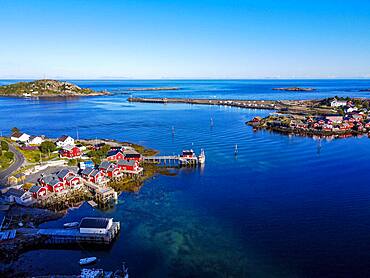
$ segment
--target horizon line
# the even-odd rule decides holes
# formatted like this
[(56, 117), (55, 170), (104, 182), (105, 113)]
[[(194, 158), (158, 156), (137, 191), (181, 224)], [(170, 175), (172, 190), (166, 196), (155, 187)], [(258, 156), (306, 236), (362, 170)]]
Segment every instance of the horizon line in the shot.
[(126, 80), (128, 81), (133, 80), (149, 80), (147, 81), (154, 80), (350, 80), (370, 80), (370, 75), (368, 76), (354, 76), (340, 77), (336, 76), (328, 77), (275, 77), (192, 77), (161, 77), (153, 78), (149, 77), (145, 78), (113, 77), (90, 77), (92, 78), (84, 77), (62, 77), (58, 76), (46, 77), (0, 77), (0, 80), (82, 80), (80, 81), (87, 80), (85, 81), (92, 80), (123, 81)]

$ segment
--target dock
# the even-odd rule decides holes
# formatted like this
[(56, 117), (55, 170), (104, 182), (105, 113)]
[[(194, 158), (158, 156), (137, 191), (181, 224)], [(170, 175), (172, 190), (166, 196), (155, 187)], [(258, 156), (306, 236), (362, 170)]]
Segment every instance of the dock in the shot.
[(49, 245), (78, 244), (104, 245), (109, 245), (115, 240), (118, 235), (120, 231), (120, 222), (113, 222), (111, 227), (104, 233), (81, 233), (79, 228), (73, 229), (51, 229), (53, 228), (36, 229), (20, 228), (19, 231), (24, 234), (46, 237), (45, 238), (44, 244)]
[(174, 166), (180, 167), (191, 166), (195, 166), (199, 164), (200, 164), (199, 160), (197, 157), (187, 158), (182, 157), (178, 155), (176, 156), (155, 156), (143, 157), (143, 161), (149, 163), (153, 163), (162, 164), (169, 167)]

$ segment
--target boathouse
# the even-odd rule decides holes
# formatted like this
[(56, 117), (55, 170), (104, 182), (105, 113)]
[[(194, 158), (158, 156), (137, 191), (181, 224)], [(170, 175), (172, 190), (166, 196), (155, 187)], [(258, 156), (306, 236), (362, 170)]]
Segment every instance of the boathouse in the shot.
[(134, 160), (119, 160), (117, 164), (120, 169), (122, 170), (137, 171), (139, 168), (138, 162)]
[(141, 161), (142, 157), (141, 154), (134, 150), (126, 149), (127, 150), (123, 151), (125, 161), (126, 160), (130, 160), (139, 161), (137, 162)]
[(33, 198), (37, 199), (43, 197), (45, 197), (46, 196), (48, 191), (46, 187), (42, 187), (37, 185), (33, 185), (29, 190), (30, 193), (32, 194)]
[(82, 219), (79, 227), (81, 235), (82, 234), (106, 234), (112, 226), (113, 222), (113, 218), (100, 218), (86, 217)]
[(40, 184), (43, 186), (47, 187), (50, 192), (53, 192), (58, 193), (63, 191), (64, 189), (64, 183), (61, 181), (59, 179), (56, 175), (48, 175), (50, 176), (42, 177), (40, 180)]

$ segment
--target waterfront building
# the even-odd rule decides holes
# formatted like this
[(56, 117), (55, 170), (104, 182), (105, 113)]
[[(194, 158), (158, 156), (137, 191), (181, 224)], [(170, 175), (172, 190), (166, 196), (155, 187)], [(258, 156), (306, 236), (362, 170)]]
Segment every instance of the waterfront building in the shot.
[(59, 179), (56, 175), (50, 175), (48, 176), (43, 177), (39, 179), (40, 184), (44, 187), (47, 187), (48, 191), (58, 193), (62, 192), (65, 188), (64, 187), (64, 183), (61, 181)]
[(38, 199), (42, 197), (45, 197), (47, 195), (48, 191), (47, 187), (42, 187), (38, 185), (36, 185), (32, 186), (29, 190), (30, 194), (31, 193), (33, 197), (33, 198)]
[(138, 171), (139, 169), (139, 165), (137, 161), (133, 160), (119, 160), (117, 164), (118, 168), (124, 171), (126, 170), (131, 171)]
[(113, 218), (100, 218), (86, 217), (81, 220), (81, 222), (79, 228), (80, 229), (80, 233), (97, 234), (106, 234), (112, 226), (113, 222)]
[(25, 206), (32, 204), (33, 200), (32, 199), (32, 195), (30, 192), (22, 190), (23, 189), (10, 188), (3, 196), (5, 200), (6, 201), (10, 203), (16, 203), (22, 205), (27, 205)]

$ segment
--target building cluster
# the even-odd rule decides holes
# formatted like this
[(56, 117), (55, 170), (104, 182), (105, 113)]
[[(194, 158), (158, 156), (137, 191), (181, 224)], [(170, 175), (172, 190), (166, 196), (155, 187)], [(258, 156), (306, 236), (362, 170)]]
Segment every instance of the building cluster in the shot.
[[(30, 205), (40, 200), (44, 200), (54, 195), (64, 194), (72, 190), (80, 188), (84, 186), (88, 189), (94, 189), (95, 192), (105, 192), (104, 189), (110, 189), (106, 184), (111, 180), (118, 180), (126, 176), (133, 176), (142, 174), (143, 168), (139, 166), (142, 159), (141, 154), (137, 152), (133, 147), (126, 146), (111, 148), (106, 157), (99, 165), (95, 165), (91, 160), (85, 161), (79, 163), (79, 170), (77, 171), (69, 167), (62, 168), (59, 172), (47, 175), (41, 175), (36, 184), (32, 185), (28, 190), (24, 190), (21, 183), (27, 181), (23, 174), (22, 179), (17, 177), (16, 180), (20, 183), (4, 192), (1, 197), (7, 202), (16, 203), (23, 205)], [(55, 141), (56, 146), (60, 148), (59, 153), (61, 158), (77, 158), (83, 155), (85, 150), (95, 150), (102, 146), (96, 145), (87, 147), (80, 145), (76, 145), (74, 139), (69, 136), (63, 136)]]
[(16, 132), (14, 132), (11, 136), (11, 140), (25, 145), (37, 146), (44, 142), (45, 140), (44, 136), (34, 136), (18, 131)]
[[(358, 108), (351, 101), (347, 101), (334, 99), (334, 100), (330, 102), (330, 106), (334, 108), (341, 108), (344, 114), (331, 114), (316, 116), (297, 117), (289, 116), (291, 117), (280, 116), (279, 119), (267, 122), (267, 125), (271, 127), (276, 127), (289, 128), (293, 130), (305, 132), (319, 133), (323, 132), (337, 134), (351, 132), (357, 132), (361, 133), (370, 132), (370, 115), (366, 108)], [(262, 122), (262, 118), (257, 117), (251, 121), (257, 123)]]

